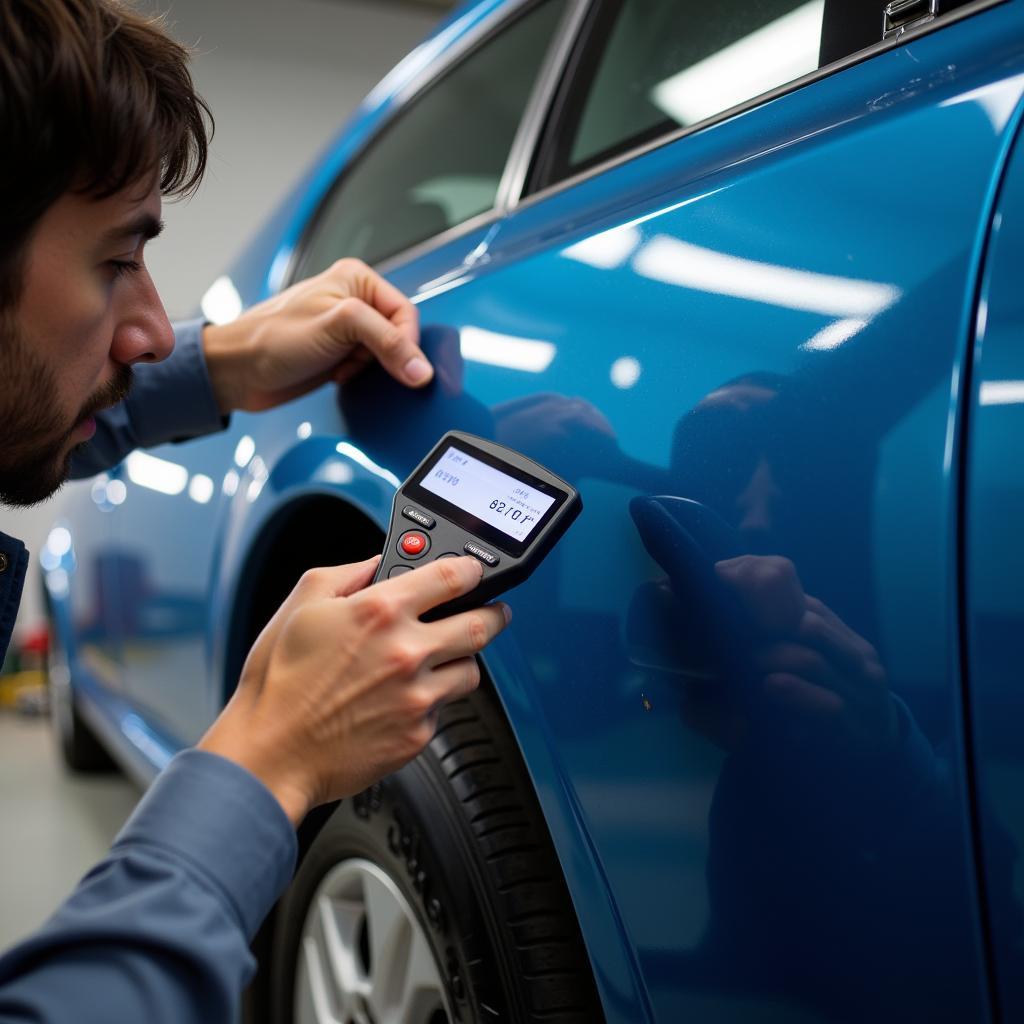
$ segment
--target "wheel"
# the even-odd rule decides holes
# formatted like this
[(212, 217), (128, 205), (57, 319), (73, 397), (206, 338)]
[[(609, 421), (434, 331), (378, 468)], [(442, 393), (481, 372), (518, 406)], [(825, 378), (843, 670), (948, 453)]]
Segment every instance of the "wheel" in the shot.
[(437, 1024), (538, 1021), (592, 1024), (604, 1020), (577, 922), (541, 813), (511, 735), (493, 697), (480, 691), (444, 709), (431, 746), (410, 765), (338, 807), (313, 843), (279, 909), (272, 956), (271, 1017), (275, 1024)]
[(70, 670), (54, 628), (51, 623), (46, 665), (51, 720), (63, 763), (73, 772), (96, 774), (117, 771), (117, 765), (84, 720), (76, 706), (70, 675)]

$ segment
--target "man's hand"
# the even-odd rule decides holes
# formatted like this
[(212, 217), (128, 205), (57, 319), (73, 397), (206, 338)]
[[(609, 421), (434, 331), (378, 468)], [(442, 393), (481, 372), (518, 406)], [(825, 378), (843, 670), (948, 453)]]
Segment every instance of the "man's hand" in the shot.
[(760, 639), (751, 656), (751, 666), (761, 681), (762, 693), (775, 705), (821, 728), (838, 727), (848, 740), (865, 752), (880, 752), (891, 748), (897, 737), (897, 717), (888, 688), (887, 676), (876, 649), (820, 600), (805, 593), (793, 563), (784, 557), (746, 555), (716, 563), (715, 569), (719, 579), (739, 596)]
[(509, 615), (506, 605), (487, 606), (427, 624), (418, 620), (425, 611), (471, 591), (480, 581), (482, 568), (474, 558), (444, 558), (366, 589), (379, 560), (308, 571), (258, 638), (246, 662), (236, 694), (197, 746), (243, 765), (271, 790), (293, 822), (298, 823), (314, 805), (356, 793), (415, 757), (432, 739), (441, 705), (469, 694), (479, 684), (479, 668), (474, 656), (505, 628)]
[(416, 388), (428, 382), (434, 371), (419, 348), (418, 311), (400, 291), (359, 260), (344, 259), (317, 275), (252, 308), (231, 323), (204, 327), (203, 342), (211, 382), (220, 410), (226, 414), (234, 410), (261, 411), (292, 400), (331, 380), (342, 383), (376, 357), (388, 372), (402, 383)]

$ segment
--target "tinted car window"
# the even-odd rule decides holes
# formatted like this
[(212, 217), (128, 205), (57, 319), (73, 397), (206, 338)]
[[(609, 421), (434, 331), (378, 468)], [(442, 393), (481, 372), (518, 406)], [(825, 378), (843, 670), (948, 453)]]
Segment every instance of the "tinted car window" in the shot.
[(546, 0), (530, 8), (412, 101), (343, 175), (316, 220), (301, 267), (300, 277), (317, 273), (342, 256), (355, 256), (373, 264), (492, 208), (509, 152), (540, 65), (565, 7), (565, 0)]
[[(717, 0), (713, 3), (698, 3), (693, 0), (611, 0), (597, 7), (579, 53), (571, 85), (565, 89), (558, 129), (549, 132), (548, 145), (533, 175), (534, 190), (672, 131), (689, 127), (882, 40), (882, 5), (859, 0)], [(959, 5), (963, 0), (945, 0), (941, 12)]]

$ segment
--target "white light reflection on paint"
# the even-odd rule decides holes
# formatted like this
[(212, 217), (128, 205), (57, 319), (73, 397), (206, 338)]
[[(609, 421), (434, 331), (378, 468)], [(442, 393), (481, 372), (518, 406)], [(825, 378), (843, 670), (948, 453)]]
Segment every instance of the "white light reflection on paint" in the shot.
[(799, 347), (807, 351), (826, 351), (834, 349), (848, 341), (868, 324), (864, 319), (849, 318), (835, 321), (828, 325)]
[(1011, 78), (1003, 79), (995, 84), (985, 85), (942, 101), (937, 105), (941, 108), (954, 106), (966, 103), (976, 105), (988, 119), (996, 132), (1003, 132), (1018, 103), (1023, 76), (1018, 75)]
[(1024, 403), (1024, 380), (992, 380), (983, 382), (980, 387), (979, 400), (981, 405), (989, 406), (994, 405), (1006, 405)]
[(337, 451), (373, 474), (385, 480), (396, 489), (400, 486), (401, 482), (394, 474), (377, 464), (358, 448), (348, 442), (339, 442), (336, 446)]
[(91, 486), (90, 495), (95, 504), (102, 504), (106, 502), (106, 489), (110, 479), (107, 473), (103, 473), (96, 477)]
[(186, 488), (189, 475), (187, 469), (182, 465), (138, 451), (133, 451), (125, 460), (128, 477), (134, 484), (168, 495), (178, 495)]
[(106, 499), (111, 505), (120, 506), (126, 500), (127, 494), (127, 486), (121, 479), (115, 479), (108, 482), (106, 486)]
[(234, 454), (234, 459), (235, 463), (238, 467), (243, 468), (247, 466), (255, 453), (255, 443), (252, 437), (248, 435), (243, 435), (240, 439), (236, 447)]
[(642, 238), (641, 231), (633, 224), (627, 224), (600, 233), (569, 246), (560, 254), (564, 257), (596, 268), (610, 270), (622, 266), (640, 245)]
[(251, 479), (246, 492), (246, 500), (251, 503), (257, 499), (269, 477), (269, 471), (262, 457), (255, 456), (249, 464), (248, 469)]
[(628, 389), (633, 387), (639, 380), (642, 370), (641, 365), (638, 360), (632, 357), (621, 357), (612, 364), (610, 378), (614, 386), (621, 389)]
[(190, 480), (188, 492), (191, 499), (200, 504), (207, 504), (211, 499), (215, 489), (214, 481), (209, 477), (203, 474), (195, 474)]
[(536, 373), (546, 370), (555, 357), (557, 350), (555, 345), (543, 340), (523, 338), (489, 331), (479, 327), (467, 326), (460, 331), (460, 347), (463, 358), (467, 360), (512, 369)]
[(137, 749), (159, 770), (164, 768), (169, 763), (171, 755), (154, 739), (144, 721), (138, 716), (134, 714), (128, 714), (121, 720), (121, 730), (126, 739)]
[(345, 463), (336, 461), (328, 463), (318, 475), (326, 482), (338, 485), (344, 485), (352, 482), (354, 475), (351, 466)]
[(239, 474), (234, 470), (229, 470), (225, 475), (222, 484), (222, 490), (225, 495), (229, 497), (234, 496), (237, 492), (239, 486), (240, 480)]
[(681, 241), (661, 234), (642, 247), (632, 261), (637, 273), (654, 280), (699, 291), (709, 292), (834, 317), (869, 319), (894, 303), (900, 296), (900, 290), (892, 285), (801, 270), (729, 255)]

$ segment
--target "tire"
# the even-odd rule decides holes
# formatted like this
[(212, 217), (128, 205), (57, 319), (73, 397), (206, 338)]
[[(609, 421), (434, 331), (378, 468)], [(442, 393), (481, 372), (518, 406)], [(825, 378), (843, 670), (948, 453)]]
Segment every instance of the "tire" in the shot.
[[(273, 1024), (306, 1024), (330, 1020), (401, 1024), (558, 1021), (567, 1024), (598, 1024), (604, 1019), (574, 912), (540, 809), (509, 729), (492, 696), (481, 691), (444, 709), (434, 741), (415, 762), (338, 807), (313, 843), (279, 909), (275, 931), (270, 983)], [(398, 1000), (396, 976), (415, 963), (421, 978), (418, 1001)], [(320, 988), (322, 1013), (311, 1010), (311, 973), (319, 968), (327, 983)], [(332, 956), (323, 922), (328, 921), (341, 956)], [(329, 961), (342, 967), (343, 982), (332, 981)], [(402, 925), (387, 928), (377, 922), (400, 919)], [(387, 955), (376, 946), (390, 940)]]
[(62, 761), (68, 770), (75, 773), (91, 774), (110, 773), (118, 770), (118, 766), (82, 717), (76, 705), (68, 664), (60, 646), (56, 631), (51, 623), (46, 667), (51, 721)]

